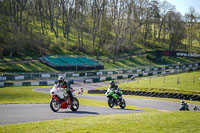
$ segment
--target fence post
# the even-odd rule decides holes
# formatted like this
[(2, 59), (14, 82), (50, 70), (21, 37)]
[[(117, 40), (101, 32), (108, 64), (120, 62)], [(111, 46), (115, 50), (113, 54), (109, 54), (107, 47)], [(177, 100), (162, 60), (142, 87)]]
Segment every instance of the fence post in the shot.
[(194, 84), (195, 82), (195, 77), (194, 75), (193, 82)]
[(165, 75), (164, 78), (163, 83), (165, 83)]
[(31, 73), (31, 80), (33, 80), (32, 71)]
[(179, 80), (180, 80), (178, 75), (177, 77), (177, 84), (181, 83), (180, 82)]

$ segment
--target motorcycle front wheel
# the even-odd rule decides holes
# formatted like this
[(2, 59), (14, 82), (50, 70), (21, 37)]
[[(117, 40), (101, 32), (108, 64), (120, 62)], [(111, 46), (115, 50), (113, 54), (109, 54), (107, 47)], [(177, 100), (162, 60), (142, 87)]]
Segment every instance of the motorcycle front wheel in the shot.
[(52, 98), (50, 102), (50, 108), (53, 110), (51, 111), (57, 112), (60, 108), (60, 103), (53, 98)]
[(126, 103), (124, 99), (122, 99), (121, 103), (120, 108), (123, 109), (126, 107)]
[(70, 109), (73, 111), (77, 111), (79, 107), (79, 102), (77, 98), (75, 96), (73, 99), (73, 103), (71, 105)]
[(108, 100), (108, 104), (110, 108), (113, 108), (114, 104), (114, 100), (111, 96)]

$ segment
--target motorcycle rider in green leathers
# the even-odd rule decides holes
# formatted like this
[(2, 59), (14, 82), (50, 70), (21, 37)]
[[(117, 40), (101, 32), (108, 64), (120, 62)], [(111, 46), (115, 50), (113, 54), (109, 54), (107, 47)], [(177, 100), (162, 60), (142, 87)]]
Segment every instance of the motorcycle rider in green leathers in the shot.
[(121, 95), (122, 96), (118, 87), (114, 81), (112, 81), (114, 80), (110, 81), (110, 86), (107, 91), (108, 92), (111, 90), (113, 90), (119, 97), (116, 99), (118, 103), (121, 99)]

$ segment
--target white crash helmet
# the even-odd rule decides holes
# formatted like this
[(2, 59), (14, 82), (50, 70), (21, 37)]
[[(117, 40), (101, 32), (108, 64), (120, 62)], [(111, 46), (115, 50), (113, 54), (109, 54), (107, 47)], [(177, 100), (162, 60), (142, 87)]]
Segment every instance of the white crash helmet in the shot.
[(64, 81), (64, 77), (63, 76), (59, 76), (58, 79), (59, 82), (63, 82)]

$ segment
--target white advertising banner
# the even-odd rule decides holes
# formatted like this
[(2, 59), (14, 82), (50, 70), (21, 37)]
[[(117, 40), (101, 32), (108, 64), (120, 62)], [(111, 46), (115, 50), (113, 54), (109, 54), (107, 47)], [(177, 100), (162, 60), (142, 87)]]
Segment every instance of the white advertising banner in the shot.
[(143, 73), (143, 76), (148, 76), (148, 73)]
[(118, 78), (116, 77), (118, 76), (111, 76), (111, 80), (112, 78), (113, 80)]
[(14, 82), (13, 85), (16, 86), (22, 86), (22, 82)]
[(0, 87), (4, 87), (4, 82), (0, 82)]
[(105, 81), (106, 79), (106, 77), (100, 77), (100, 81)]
[[(79, 73), (73, 73), (72, 76), (75, 77), (79, 77), (80, 76)], [(87, 76), (87, 75), (86, 74), (86, 76)]]
[(151, 70), (148, 68), (146, 68), (145, 71), (148, 72)]
[(41, 76), (45, 78), (50, 78), (50, 74), (42, 74)]
[(138, 74), (133, 74), (133, 77), (138, 77)]
[(118, 74), (122, 74), (124, 72), (122, 71), (117, 71)]
[(166, 74), (166, 71), (162, 71), (162, 74)]
[(55, 83), (55, 81), (47, 81), (47, 85), (54, 85)]
[(31, 86), (39, 86), (39, 82), (35, 81), (36, 82), (31, 82)]
[(128, 78), (128, 75), (122, 75), (123, 79), (124, 79)]
[(152, 70), (157, 71), (158, 71), (158, 68), (155, 68)]
[(88, 83), (93, 83), (93, 80), (91, 79), (86, 79), (85, 82)]
[(24, 76), (15, 76), (15, 80), (24, 80)]
[(103, 75), (103, 73), (101, 72), (97, 72), (97, 75)]
[(170, 73), (174, 73), (174, 70), (170, 70)]
[(157, 75), (157, 72), (153, 72), (153, 75)]
[(5, 81), (6, 79), (6, 77), (0, 77), (0, 81)]
[(107, 72), (107, 75), (112, 75), (114, 73), (112, 72)]
[(132, 73), (134, 71), (132, 70), (127, 70), (127, 73)]

